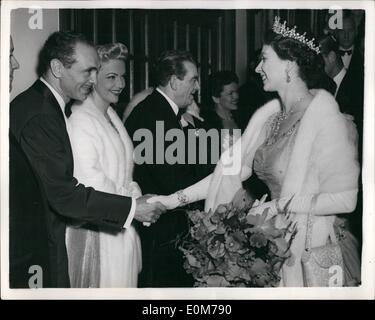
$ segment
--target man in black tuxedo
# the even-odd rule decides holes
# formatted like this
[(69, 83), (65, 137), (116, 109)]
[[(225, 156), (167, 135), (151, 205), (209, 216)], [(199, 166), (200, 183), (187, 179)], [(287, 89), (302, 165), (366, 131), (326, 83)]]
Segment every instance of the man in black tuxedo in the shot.
[[(10, 211), (9, 220), (9, 284), (10, 288), (27, 288), (41, 284), (44, 286), (50, 286), (47, 238), (46, 225), (44, 219), (45, 208), (41, 191), (37, 180), (26, 156), (11, 131), (9, 137), (9, 175), (10, 179), (9, 190), (9, 207)], [(10, 53), (9, 60), (10, 78), (9, 80), (11, 92), (14, 71), (20, 67), (14, 55), (14, 48), (12, 38), (10, 38)], [(29, 284), (30, 278), (34, 272), (32, 266), (40, 266), (44, 272), (38, 282)], [(24, 179), (27, 175), (28, 179)]]
[(354, 16), (350, 10), (343, 10), (343, 23), (342, 28), (334, 29), (334, 35), (338, 43), (339, 47), (339, 52), (345, 68), (347, 69), (349, 73), (353, 70), (356, 71), (359, 69), (363, 69), (364, 66), (363, 49), (361, 46), (361, 39), (358, 35), (358, 27), (355, 20)]
[(340, 107), (341, 112), (352, 115), (357, 126), (360, 136), (362, 135), (363, 121), (363, 105), (364, 89), (363, 82), (364, 80), (363, 67), (353, 68), (346, 69), (342, 60), (338, 43), (335, 39), (328, 35), (323, 37), (320, 41), (321, 52), (324, 60), (326, 74), (333, 79), (336, 85), (336, 90), (334, 95)]
[[(45, 220), (48, 237), (48, 251), (51, 282), (50, 287), (69, 287), (68, 263), (65, 242), (65, 229), (67, 221), (72, 219), (96, 225), (105, 226), (119, 232), (131, 223), (133, 219), (143, 222), (155, 222), (164, 210), (164, 206), (159, 203), (155, 205), (146, 203), (149, 196), (134, 199), (96, 191), (81, 184), (73, 177), (73, 160), (71, 147), (67, 130), (67, 120), (64, 111), (65, 106), (71, 99), (83, 101), (87, 97), (96, 81), (96, 77), (99, 66), (99, 59), (95, 49), (82, 35), (69, 32), (55, 32), (47, 40), (40, 53), (38, 71), (40, 78), (28, 89), (13, 100), (10, 107), (10, 131), (27, 157), (39, 181), (41, 187), (43, 198), (48, 205)], [(27, 182), (30, 177), (26, 176), (17, 178)]]
[[(136, 149), (140, 142), (136, 133), (146, 129), (152, 134), (153, 139), (152, 152), (153, 156), (152, 163), (140, 163), (136, 153), (134, 178), (144, 192), (165, 195), (171, 194), (192, 184), (197, 181), (195, 166), (184, 163), (169, 164), (165, 156), (166, 151), (173, 141), (165, 141), (163, 136), (163, 142), (157, 139), (157, 127), (164, 126), (163, 134), (173, 129), (185, 134), (180, 116), (193, 101), (193, 95), (199, 89), (197, 68), (196, 64), (189, 53), (177, 51), (167, 51), (159, 58), (156, 68), (157, 87), (149, 96), (136, 106), (128, 118), (125, 124), (128, 131), (133, 140)], [(182, 255), (175, 245), (175, 237), (188, 231), (187, 216), (183, 210), (169, 211), (161, 217), (157, 223), (151, 227), (140, 230), (142, 242), (143, 256), (143, 269), (140, 279), (140, 285), (144, 287), (190, 287), (193, 283), (192, 278), (184, 271)], [(158, 162), (158, 154), (163, 157), (163, 161)]]
[(358, 128), (359, 134), (362, 135), (363, 121), (363, 117), (364, 79), (364, 60), (363, 51), (360, 44), (361, 40), (358, 36), (358, 27), (356, 23), (355, 18), (351, 12), (344, 10), (343, 15), (343, 29), (336, 29), (334, 34), (338, 44), (338, 48), (337, 52), (341, 58), (343, 67), (346, 73), (341, 83), (337, 88), (336, 97), (342, 111), (353, 115)]

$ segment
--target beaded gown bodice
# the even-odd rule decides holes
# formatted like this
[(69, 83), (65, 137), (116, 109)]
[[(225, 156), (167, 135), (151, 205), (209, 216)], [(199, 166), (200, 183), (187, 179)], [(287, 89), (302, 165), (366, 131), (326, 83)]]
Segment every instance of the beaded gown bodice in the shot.
[(299, 127), (301, 118), (299, 118), (294, 123), (286, 132), (282, 132), (273, 142), (269, 139), (272, 135), (272, 120), (267, 124), (268, 128), (267, 136), (265, 141), (257, 150), (254, 157), (254, 162), (253, 164), (254, 170), (257, 175), (268, 187), (271, 193), (271, 199), (276, 199), (280, 197), (281, 190), (292, 152)]

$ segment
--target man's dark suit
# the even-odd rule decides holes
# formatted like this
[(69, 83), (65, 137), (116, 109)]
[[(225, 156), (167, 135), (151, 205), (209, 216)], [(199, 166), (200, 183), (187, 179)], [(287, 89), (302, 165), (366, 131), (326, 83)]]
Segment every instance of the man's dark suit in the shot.
[(339, 87), (336, 95), (336, 99), (340, 107), (340, 110), (345, 113), (350, 114), (354, 117), (355, 123), (357, 124), (360, 136), (363, 133), (361, 132), (363, 125), (363, 108), (364, 110), (363, 101), (364, 94), (363, 77), (363, 73), (359, 72), (350, 71), (348, 70), (343, 79)]
[(352, 53), (352, 57), (350, 61), (350, 63), (347, 69), (349, 74), (352, 71), (357, 71), (355, 72), (363, 71), (364, 67), (364, 56), (363, 52), (360, 47), (359, 43), (357, 43), (353, 48)]
[[(186, 187), (196, 182), (196, 174), (194, 165), (180, 164), (155, 164), (155, 160), (157, 149), (165, 155), (165, 151), (172, 142), (165, 141), (164, 147), (155, 142), (156, 132), (156, 121), (161, 121), (164, 125), (164, 134), (171, 129), (182, 129), (178, 119), (167, 100), (155, 89), (152, 94), (135, 107), (126, 122), (126, 128), (133, 139), (134, 147), (138, 145), (141, 141), (135, 141), (133, 136), (135, 131), (143, 128), (151, 131), (154, 141), (153, 150), (154, 164), (135, 164), (134, 179), (140, 186), (142, 192), (161, 195), (168, 195)], [(174, 241), (177, 235), (188, 231), (188, 224), (186, 215), (183, 209), (164, 213), (157, 222), (151, 226), (140, 230), (142, 242), (143, 260), (143, 270), (140, 279), (140, 286), (147, 287), (187, 287), (192, 286), (192, 278), (184, 271), (182, 255), (175, 246)]]
[(336, 99), (340, 107), (341, 111), (350, 114), (354, 116), (355, 122), (358, 127), (359, 133), (361, 137), (362, 133), (363, 124), (364, 94), (364, 66), (363, 55), (359, 49), (354, 49), (352, 58), (348, 69), (341, 83), (336, 95)]
[[(51, 287), (69, 287), (67, 256), (65, 241), (65, 232), (66, 222), (70, 219), (75, 219), (89, 223), (108, 227), (120, 231), (125, 222), (131, 207), (131, 198), (113, 195), (96, 191), (92, 188), (87, 188), (78, 182), (73, 176), (73, 160), (71, 147), (62, 111), (58, 103), (52, 93), (45, 84), (38, 80), (27, 90), (19, 95), (12, 101), (10, 109), (10, 130), (25, 153), (42, 186), (43, 196), (48, 204), (48, 210), (45, 216), (48, 235), (48, 242), (51, 282)], [(23, 180), (30, 179), (26, 175)]]
[(9, 274), (10, 288), (29, 288), (29, 280), (33, 273), (29, 275), (29, 270), (31, 266), (40, 266), (43, 272), (42, 283), (43, 287), (50, 287), (50, 272), (48, 254), (48, 239), (44, 214), (46, 211), (46, 207), (38, 181), (26, 156), (12, 133), (10, 133), (9, 138), (9, 207), (10, 211), (9, 220)]
[[(359, 137), (358, 146), (359, 144), (359, 162), (362, 163), (363, 137), (364, 102), (364, 65), (363, 54), (359, 49), (357, 45), (354, 49), (352, 58), (348, 69), (341, 83), (336, 95), (336, 100), (338, 103), (342, 112), (352, 115), (358, 131)], [(362, 239), (362, 213), (363, 204), (362, 197), (363, 195), (361, 175), (360, 174), (359, 185), (358, 199), (356, 208), (353, 214), (349, 215), (349, 219), (355, 235), (360, 242)]]

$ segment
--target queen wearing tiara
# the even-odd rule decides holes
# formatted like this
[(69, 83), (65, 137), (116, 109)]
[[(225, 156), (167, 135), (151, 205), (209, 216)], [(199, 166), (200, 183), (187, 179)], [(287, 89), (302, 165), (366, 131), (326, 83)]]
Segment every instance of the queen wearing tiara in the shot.
[[(160, 201), (170, 209), (192, 202), (205, 199), (205, 210), (214, 209), (220, 204), (230, 202), (241, 187), (241, 182), (249, 178), (253, 171), (267, 184), (271, 193), (271, 199), (250, 210), (249, 214), (262, 213), (267, 207), (269, 215), (280, 215), (280, 223), (285, 220), (280, 213), (291, 198), (288, 208), (292, 213), (288, 218), (297, 226), (297, 233), (292, 243), (291, 250), (295, 259), (292, 265), (283, 264), (280, 286), (295, 287), (305, 286), (302, 268), (301, 258), (305, 249), (307, 218), (309, 212), (313, 212), (312, 221), (311, 247), (323, 246), (331, 241), (339, 241), (344, 260), (344, 285), (353, 286), (360, 283), (360, 263), (356, 250), (357, 242), (347, 228), (344, 217), (355, 209), (357, 200), (359, 165), (357, 158), (357, 132), (352, 120), (342, 114), (333, 96), (325, 90), (320, 88), (320, 79), (324, 72), (320, 51), (313, 38), (307, 38), (305, 34), (298, 34), (296, 27), (290, 28), (276, 16), (272, 30), (266, 35), (261, 55), (261, 59), (256, 69), (263, 81), (264, 90), (278, 93), (279, 98), (269, 102), (258, 110), (251, 119), (241, 139), (236, 144), (241, 144), (241, 153), (233, 153), (241, 157), (241, 169), (235, 174), (227, 174), (222, 159), (218, 163), (213, 174), (187, 188), (169, 196), (160, 196), (153, 199)], [(180, 201), (183, 193), (185, 201)]]

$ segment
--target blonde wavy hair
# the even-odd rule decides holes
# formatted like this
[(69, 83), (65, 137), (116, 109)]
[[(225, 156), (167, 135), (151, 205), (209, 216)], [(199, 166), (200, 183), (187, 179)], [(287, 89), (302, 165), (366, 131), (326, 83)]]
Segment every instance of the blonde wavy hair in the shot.
[(103, 62), (107, 62), (107, 61), (116, 59), (126, 61), (128, 57), (128, 50), (127, 46), (121, 43), (111, 43), (107, 44), (95, 46), (100, 59)]

